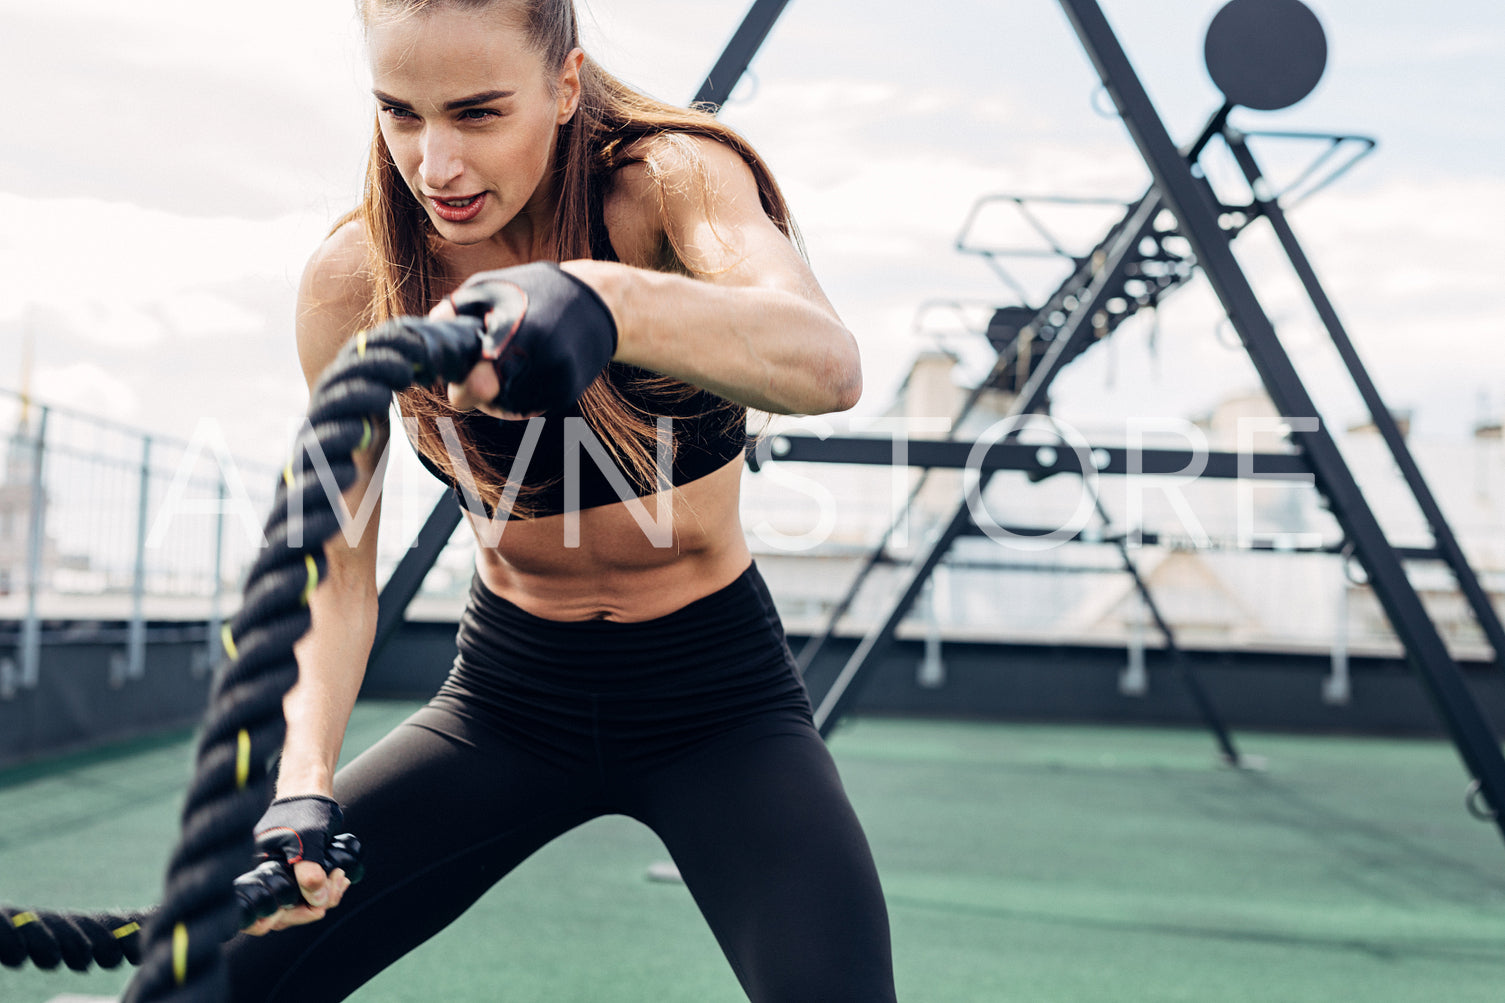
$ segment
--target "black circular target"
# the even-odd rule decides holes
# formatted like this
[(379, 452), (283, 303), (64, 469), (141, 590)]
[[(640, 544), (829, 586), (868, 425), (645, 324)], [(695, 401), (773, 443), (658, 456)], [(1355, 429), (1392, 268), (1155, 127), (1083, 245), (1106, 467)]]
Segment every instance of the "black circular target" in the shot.
[(1204, 52), (1207, 69), (1213, 81), (1229, 102), (1256, 110), (1275, 110), (1289, 107), (1306, 97), (1318, 84), (1326, 65), (1327, 47), (1325, 35), (1317, 16), (1300, 0), (1231, 0), (1216, 14), (1208, 28)]

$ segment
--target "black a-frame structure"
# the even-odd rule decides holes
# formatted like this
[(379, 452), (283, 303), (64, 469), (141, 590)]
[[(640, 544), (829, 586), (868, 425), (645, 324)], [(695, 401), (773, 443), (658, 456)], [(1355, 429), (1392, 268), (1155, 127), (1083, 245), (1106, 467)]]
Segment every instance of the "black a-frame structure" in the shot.
[[(1191, 162), (1179, 154), (1096, 0), (1059, 0), (1124, 121), (1169, 209), (1174, 213), (1205, 274), (1251, 358), (1272, 401), (1287, 419), (1317, 416), (1318, 412), (1231, 248), (1231, 237), (1220, 224), (1218, 202)], [(1320, 422), (1294, 429), (1293, 439), (1402, 642), (1504, 836), (1505, 762), (1500, 746), (1409, 579), (1401, 560), (1370, 508), (1330, 433)], [(1247, 145), (1226, 123), (1221, 131), (1250, 182), (1255, 200), (1252, 210), (1269, 220), (1299, 272), (1411, 491), (1429, 522), (1440, 559), (1449, 565), (1499, 661), (1505, 660), (1505, 630), (1418, 470), (1389, 411), (1380, 398), (1284, 218), (1277, 199), (1269, 194)]]
[[(1392, 415), (1382, 401), (1258, 167), (1243, 134), (1228, 125), (1229, 100), (1188, 150), (1176, 149), (1096, 0), (1059, 0), (1153, 176), (1153, 186), (1036, 317), (1067, 315), (1051, 329), (1034, 320), (1029, 351), (1036, 355), (1031, 373), (1010, 410), (1014, 417), (1028, 414), (1044, 405), (1046, 390), (1065, 365), (1120, 322), (1123, 286), (1128, 275), (1143, 276), (1142, 260), (1163, 256), (1161, 208), (1174, 216), (1173, 231), (1186, 239), (1278, 410), (1291, 422), (1299, 466), (1308, 471), (1345, 535), (1344, 548), (1360, 563), (1474, 779), (1474, 810), (1492, 817), (1505, 835), (1505, 823), (1491, 806), (1505, 805), (1505, 763), (1500, 746), (1405, 572), (1403, 558), (1439, 559), (1449, 565), (1498, 659), (1505, 658), (1505, 630), (1421, 474)], [(1390, 544), (1317, 410), (1233, 251), (1230, 242), (1251, 216), (1268, 220), (1302, 280), (1434, 536), (1434, 550), (1401, 552)], [(1014, 452), (994, 450), (984, 459), (970, 492), (903, 570), (896, 593), (818, 703), (817, 722), (827, 734), (852, 706), (861, 685), (928, 579), (958, 538), (977, 532), (972, 505), (994, 471), (1008, 468), (1045, 476), (1030, 448)], [(1220, 137), (1233, 153), (1255, 196), (1251, 206), (1222, 206), (1198, 166), (1198, 156), (1213, 137)], [(854, 439), (792, 442), (781, 458), (838, 461), (850, 460)], [(953, 451), (911, 447), (912, 462), (919, 466), (961, 467), (964, 458)], [(1179, 455), (1148, 456), (1140, 471), (1185, 469)], [(1192, 691), (1228, 754), (1232, 747), (1197, 687)], [(1018, 348), (1003, 355), (983, 387), (993, 384), (1002, 368), (1019, 365)], [(1234, 0), (1242, 17), (1259, 14), (1260, 0)], [(1110, 453), (1098, 473), (1126, 473), (1125, 465)], [(1212, 463), (1206, 476), (1238, 476), (1224, 464)], [(807, 665), (813, 652), (801, 652)]]

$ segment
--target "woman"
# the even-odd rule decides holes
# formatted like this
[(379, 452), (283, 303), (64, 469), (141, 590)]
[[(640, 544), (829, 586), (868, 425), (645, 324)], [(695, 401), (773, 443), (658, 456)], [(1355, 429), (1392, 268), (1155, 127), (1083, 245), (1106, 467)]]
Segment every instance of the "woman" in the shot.
[[(453, 672), (432, 702), (335, 776), (334, 766), (372, 641), (376, 612), (375, 517), (354, 546), (338, 538), (328, 545), (329, 573), (312, 600), (313, 627), (298, 647), (301, 680), (285, 701), (288, 730), (274, 802), (257, 830), (261, 853), (292, 860), (307, 903), (262, 920), (228, 949), (238, 1000), (338, 1000), (450, 922), (515, 865), (552, 838), (597, 815), (621, 812), (649, 824), (663, 840), (749, 996), (757, 1000), (892, 1000), (887, 914), (867, 844), (817, 732), (769, 596), (751, 561), (737, 516), (746, 408), (814, 414), (852, 407), (861, 389), (856, 347), (791, 242), (786, 204), (760, 158), (711, 117), (650, 101), (614, 80), (580, 52), (571, 0), (365, 0), (362, 7), (379, 110), (365, 199), (310, 260), (300, 292), (298, 347), (309, 384), (357, 330), (399, 313), (484, 317), (499, 355), (448, 388), (403, 394), (404, 424), (428, 466), (459, 493), (481, 544)], [(365, 843), (367, 879), (355, 886), (322, 866), (324, 840), (345, 828)], [(346, 498), (352, 508), (379, 485), (376, 463), (387, 429), (358, 460), (361, 476)]]

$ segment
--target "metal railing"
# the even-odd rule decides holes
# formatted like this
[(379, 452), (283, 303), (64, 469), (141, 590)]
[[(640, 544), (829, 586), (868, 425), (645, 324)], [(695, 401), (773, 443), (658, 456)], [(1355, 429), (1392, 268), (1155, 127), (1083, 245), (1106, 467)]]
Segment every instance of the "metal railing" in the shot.
[(206, 623), (204, 665), (213, 664), (220, 654), (219, 625), (240, 597), (239, 582), (260, 549), (259, 526), (274, 494), (276, 470), (235, 460), (220, 443), (158, 435), (68, 408), (34, 401), (12, 391), (0, 389), (0, 646), (14, 645), (15, 659), (0, 659), (0, 698), (37, 685), (42, 646), (66, 630), (70, 641), (81, 640), (80, 624), (90, 624), (89, 639), (125, 641), (124, 678), (141, 678), (148, 636), (166, 631), (180, 637), (186, 623)]

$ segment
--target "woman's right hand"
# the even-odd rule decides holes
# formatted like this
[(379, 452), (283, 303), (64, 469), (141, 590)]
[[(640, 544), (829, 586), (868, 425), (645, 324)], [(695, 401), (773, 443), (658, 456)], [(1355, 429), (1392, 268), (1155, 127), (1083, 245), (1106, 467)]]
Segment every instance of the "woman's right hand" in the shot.
[(303, 899), (301, 903), (282, 908), (254, 922), (242, 931), (254, 936), (318, 921), (340, 903), (351, 882), (343, 869), (327, 870), (329, 863), (326, 854), (335, 831), (342, 824), (342, 811), (332, 799), (318, 795), (280, 798), (273, 802), (256, 826), (256, 860), (258, 865), (270, 860), (291, 866)]
[[(351, 883), (340, 868), (326, 874), (320, 866), (304, 862), (293, 866), (306, 903), (282, 909), (253, 923), (241, 932), (254, 936), (261, 936), (269, 932), (307, 924), (323, 919), (329, 909), (337, 906)], [(324, 902), (322, 906), (312, 904), (320, 901)]]

